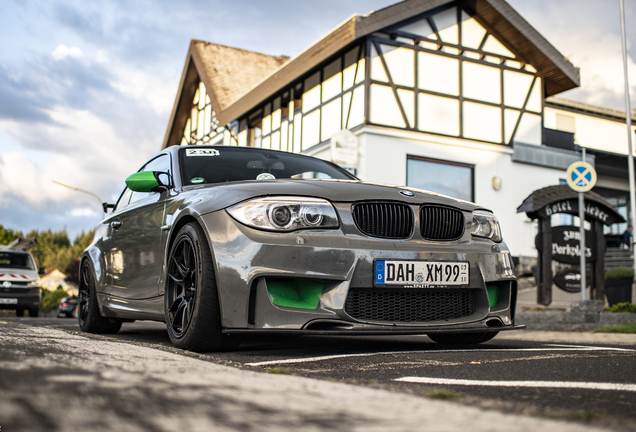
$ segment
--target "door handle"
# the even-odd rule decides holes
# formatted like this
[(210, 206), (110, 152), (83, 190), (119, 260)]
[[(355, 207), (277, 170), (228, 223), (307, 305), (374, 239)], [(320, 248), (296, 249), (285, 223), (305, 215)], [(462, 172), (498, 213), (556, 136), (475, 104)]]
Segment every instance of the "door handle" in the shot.
[(122, 226), (122, 222), (120, 221), (114, 221), (110, 224), (112, 228), (116, 230), (120, 228)]

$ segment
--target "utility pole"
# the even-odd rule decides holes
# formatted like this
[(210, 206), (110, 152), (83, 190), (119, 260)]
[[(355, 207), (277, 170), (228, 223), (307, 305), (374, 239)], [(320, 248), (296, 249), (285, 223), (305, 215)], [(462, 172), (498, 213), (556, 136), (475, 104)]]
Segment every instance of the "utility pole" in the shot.
[[(625, 97), (626, 120), (628, 144), (628, 154), (627, 158), (628, 162), (629, 184), (630, 200), (630, 224), (635, 227), (636, 207), (636, 196), (635, 187), (634, 168), (631, 123), (631, 108), (629, 91), (628, 72), (626, 36), (624, 4), (624, 0), (619, 0), (620, 6), (621, 30), (622, 52), (624, 75)], [(631, 246), (633, 257), (633, 268), (636, 272), (636, 252)], [(632, 285), (632, 302), (636, 301), (636, 285)]]

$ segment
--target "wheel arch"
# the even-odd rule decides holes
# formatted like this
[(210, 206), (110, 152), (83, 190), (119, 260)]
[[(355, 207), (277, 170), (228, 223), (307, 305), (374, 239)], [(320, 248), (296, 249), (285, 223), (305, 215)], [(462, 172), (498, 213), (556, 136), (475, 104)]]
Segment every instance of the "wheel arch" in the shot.
[[(164, 280), (160, 295), (165, 295), (165, 286), (168, 275), (169, 258), (170, 252), (180, 230), (186, 225), (190, 223), (194, 223), (198, 225), (204, 233), (205, 239), (209, 248), (212, 259), (212, 264), (214, 269), (215, 277), (218, 281), (219, 270), (216, 259), (214, 245), (210, 238), (210, 233), (206, 225), (197, 214), (188, 213), (180, 217), (173, 226), (170, 232), (170, 236), (166, 243), (166, 251), (164, 257)], [(225, 307), (224, 302), (224, 298), (219, 290), (218, 297), (222, 324), (225, 321), (224, 316)]]
[(166, 252), (164, 256), (166, 260), (165, 264), (167, 269), (167, 260), (170, 252), (180, 230), (186, 225), (193, 222), (199, 225), (203, 230), (206, 234), (206, 240), (210, 243), (207, 235), (207, 231), (202, 223), (194, 215), (188, 214), (182, 217), (175, 223), (170, 232), (170, 236), (166, 244)]
[[(186, 225), (190, 223), (195, 223), (201, 228), (203, 232), (212, 256), (215, 274), (218, 274), (218, 269), (216, 263), (214, 247), (210, 239), (209, 233), (206, 224), (199, 218), (194, 215), (189, 213), (184, 215), (178, 219), (171, 229), (166, 245), (164, 257), (164, 284), (167, 277), (168, 267), (168, 261), (170, 252), (180, 230)], [(164, 292), (162, 289), (161, 296)]]

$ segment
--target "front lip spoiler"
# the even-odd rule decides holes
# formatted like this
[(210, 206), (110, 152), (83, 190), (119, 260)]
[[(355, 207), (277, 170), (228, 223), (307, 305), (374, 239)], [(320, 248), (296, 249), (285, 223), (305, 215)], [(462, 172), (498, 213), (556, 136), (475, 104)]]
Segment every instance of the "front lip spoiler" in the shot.
[(476, 328), (472, 327), (458, 328), (446, 328), (440, 327), (387, 329), (380, 326), (367, 326), (365, 329), (360, 326), (335, 330), (327, 330), (289, 329), (223, 329), (221, 333), (228, 334), (255, 334), (253, 333), (266, 334), (297, 335), (417, 335), (437, 333), (442, 334), (458, 333), (495, 332), (523, 329), (526, 325), (517, 325), (496, 327)]

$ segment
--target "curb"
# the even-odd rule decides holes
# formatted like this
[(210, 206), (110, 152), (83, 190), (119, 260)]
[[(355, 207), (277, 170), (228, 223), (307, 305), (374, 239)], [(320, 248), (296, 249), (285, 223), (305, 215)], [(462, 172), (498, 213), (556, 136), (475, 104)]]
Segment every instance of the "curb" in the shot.
[(515, 318), (515, 324), (524, 324), (528, 330), (567, 331), (581, 331), (585, 332), (592, 331), (598, 328), (603, 327), (615, 326), (629, 324), (636, 324), (636, 313), (623, 313), (603, 312), (603, 302), (595, 300), (573, 302), (569, 311), (555, 311), (551, 310), (541, 311), (517, 311)]

